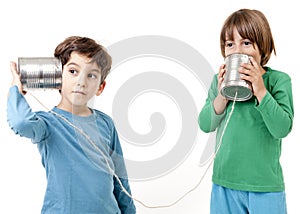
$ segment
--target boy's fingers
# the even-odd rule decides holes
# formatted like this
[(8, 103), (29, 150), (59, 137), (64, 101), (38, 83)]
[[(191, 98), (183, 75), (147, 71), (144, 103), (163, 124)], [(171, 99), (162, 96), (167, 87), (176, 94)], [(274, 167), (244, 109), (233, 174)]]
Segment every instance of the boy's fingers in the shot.
[(18, 86), (20, 93), (22, 93), (24, 96), (26, 93), (27, 92), (23, 90), (22, 84), (21, 82), (19, 73), (17, 68), (17, 64), (14, 62), (10, 62), (10, 69), (12, 73), (13, 77), (12, 85), (14, 85)]
[(17, 66), (15, 62), (10, 62), (10, 68), (13, 75), (18, 75), (18, 73)]

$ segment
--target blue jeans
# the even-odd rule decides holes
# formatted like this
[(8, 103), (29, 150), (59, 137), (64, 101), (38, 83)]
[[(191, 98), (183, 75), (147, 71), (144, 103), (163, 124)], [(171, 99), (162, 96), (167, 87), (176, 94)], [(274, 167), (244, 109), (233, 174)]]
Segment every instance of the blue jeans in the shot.
[(213, 184), (211, 196), (210, 214), (287, 214), (285, 192), (254, 192), (242, 191), (230, 189), (214, 184)]

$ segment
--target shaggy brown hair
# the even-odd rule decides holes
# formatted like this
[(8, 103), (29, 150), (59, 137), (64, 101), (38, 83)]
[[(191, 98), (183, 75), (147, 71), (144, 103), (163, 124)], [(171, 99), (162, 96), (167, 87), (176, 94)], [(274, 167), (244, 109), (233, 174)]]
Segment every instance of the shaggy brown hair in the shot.
[(62, 66), (64, 66), (69, 60), (72, 52), (77, 52), (77, 53), (85, 56), (91, 59), (91, 63), (96, 62), (98, 66), (101, 70), (101, 84), (106, 78), (111, 69), (112, 59), (110, 55), (107, 52), (102, 45), (98, 44), (95, 40), (85, 37), (76, 36), (72, 36), (67, 38), (56, 47), (54, 54), (54, 56), (61, 60)]

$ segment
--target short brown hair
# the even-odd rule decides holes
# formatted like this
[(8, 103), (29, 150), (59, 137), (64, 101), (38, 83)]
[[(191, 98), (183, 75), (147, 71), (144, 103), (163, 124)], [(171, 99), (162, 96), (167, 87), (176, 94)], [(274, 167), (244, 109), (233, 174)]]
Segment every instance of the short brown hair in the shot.
[(259, 49), (261, 56), (261, 66), (264, 66), (269, 60), (273, 51), (276, 56), (275, 45), (269, 24), (264, 14), (257, 10), (241, 9), (232, 13), (225, 21), (221, 30), (220, 39), (221, 52), (223, 57), (225, 57), (225, 45), (226, 39), (233, 40), (233, 32), (234, 28), (236, 28), (241, 37), (245, 39), (249, 39), (252, 43), (256, 43)]
[(70, 56), (73, 51), (83, 55), (91, 59), (91, 62), (96, 62), (98, 66), (101, 70), (101, 83), (105, 80), (110, 71), (112, 62), (111, 56), (109, 55), (103, 46), (98, 43), (94, 40), (86, 37), (75, 36), (71, 36), (67, 38), (56, 47), (54, 54), (54, 56), (61, 60), (62, 66), (63, 66), (69, 61), (70, 57)]

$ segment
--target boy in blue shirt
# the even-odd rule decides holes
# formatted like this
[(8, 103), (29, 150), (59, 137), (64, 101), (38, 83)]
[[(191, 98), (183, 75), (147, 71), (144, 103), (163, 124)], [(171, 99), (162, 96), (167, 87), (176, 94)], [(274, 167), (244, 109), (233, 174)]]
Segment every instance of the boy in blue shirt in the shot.
[(49, 112), (41, 111), (33, 112), (25, 99), (22, 85), (16, 63), (11, 62), (11, 70), (13, 77), (12, 85), (9, 91), (7, 106), (7, 116), (8, 122), (13, 131), (17, 134), (31, 139), (37, 146), (42, 158), (42, 163), (46, 171), (47, 181), (47, 188), (45, 193), (44, 202), (41, 213), (62, 214), (73, 213), (96, 214), (136, 214), (136, 209), (132, 200), (128, 181), (121, 147), (116, 129), (111, 118), (102, 112), (88, 107), (87, 103), (94, 95), (99, 96), (105, 87), (105, 79), (111, 68), (111, 57), (102, 46), (90, 38), (73, 36), (66, 39), (56, 47), (54, 56), (62, 62), (63, 70), (62, 74), (61, 101)]

